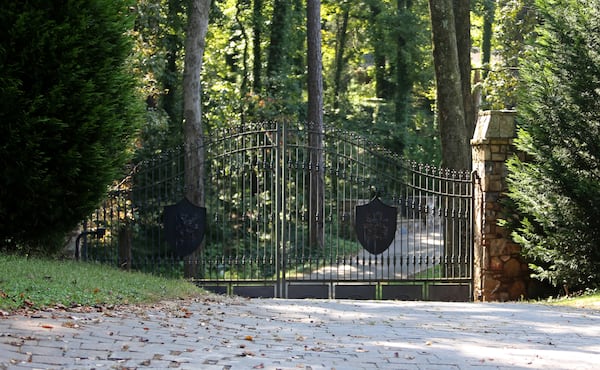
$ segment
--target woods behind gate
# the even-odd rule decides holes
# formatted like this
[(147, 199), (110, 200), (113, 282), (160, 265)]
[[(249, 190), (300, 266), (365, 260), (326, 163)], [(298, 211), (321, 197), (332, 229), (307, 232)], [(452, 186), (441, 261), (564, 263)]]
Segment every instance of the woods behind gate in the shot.
[[(336, 129), (326, 129), (325, 133), (313, 132), (309, 128), (279, 123), (246, 125), (213, 133), (205, 141), (205, 203), (194, 222), (188, 222), (189, 233), (197, 235), (203, 227), (201, 243), (196, 240), (184, 250), (174, 244), (172, 232), (164, 222), (173, 218), (174, 205), (183, 204), (194, 215), (193, 205), (185, 204), (184, 171), (184, 149), (176, 148), (134, 166), (129, 176), (111, 191), (102, 206), (85, 223), (86, 231), (104, 227), (107, 231), (102, 239), (83, 238), (82, 258), (163, 275), (191, 277), (198, 284), (212, 291), (255, 297), (468, 300), (472, 297), (473, 242), (473, 186), (470, 172), (444, 169), (410, 162), (354, 134)], [(372, 233), (388, 233), (386, 243), (364, 248), (364, 239)], [(314, 149), (309, 147), (308, 135), (322, 135), (323, 146), (317, 156), (311, 155)], [(315, 188), (310, 176), (320, 176), (322, 183)], [(371, 206), (395, 212), (379, 211)]]

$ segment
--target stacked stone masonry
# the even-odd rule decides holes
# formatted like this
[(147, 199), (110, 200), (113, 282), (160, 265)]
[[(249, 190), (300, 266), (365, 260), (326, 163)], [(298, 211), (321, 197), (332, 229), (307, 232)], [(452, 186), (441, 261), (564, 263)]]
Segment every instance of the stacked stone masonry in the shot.
[(484, 111), (479, 114), (476, 130), (472, 142), (473, 169), (476, 177), (474, 190), (475, 250), (474, 300), (483, 301), (497, 301), (518, 300), (526, 297), (529, 278), (528, 264), (522, 259), (520, 246), (512, 241), (508, 231), (497, 223), (506, 216), (501, 205), (507, 189), (506, 177), (507, 173), (506, 160), (514, 154), (513, 141), (515, 133), (514, 111)]

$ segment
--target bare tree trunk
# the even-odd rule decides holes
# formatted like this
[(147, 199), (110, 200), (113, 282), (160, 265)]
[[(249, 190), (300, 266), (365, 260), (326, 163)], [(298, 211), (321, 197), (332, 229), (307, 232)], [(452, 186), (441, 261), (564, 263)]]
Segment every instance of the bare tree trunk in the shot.
[(262, 77), (262, 53), (261, 42), (263, 26), (263, 16), (262, 14), (263, 0), (254, 0), (253, 7), (253, 92), (259, 94), (262, 86), (261, 75)]
[[(201, 81), (202, 59), (205, 46), (205, 38), (208, 27), (210, 0), (192, 0), (189, 5), (188, 12), (188, 24), (185, 43), (184, 73), (183, 78), (184, 113), (185, 177), (185, 196), (189, 201), (197, 206), (204, 206), (205, 202), (204, 175), (204, 145), (203, 130), (201, 118)], [(186, 277), (197, 277), (197, 263), (198, 253), (196, 251), (186, 258), (184, 273)]]
[[(249, 89), (249, 76), (248, 78), (249, 70), (248, 66), (249, 54), (249, 43), (248, 36), (246, 32), (246, 28), (240, 16), (243, 11), (245, 4), (238, 0), (236, 7), (235, 19), (240, 29), (243, 44), (242, 67), (242, 79), (240, 87), (240, 96), (242, 100), (245, 99)], [(241, 124), (244, 125), (246, 121), (247, 109), (244, 103), (240, 108)]]
[(386, 74), (386, 55), (384, 49), (385, 46), (384, 41), (384, 33), (383, 26), (378, 18), (382, 11), (381, 6), (382, 4), (378, 2), (370, 2), (369, 5), (370, 13), (369, 17), (371, 22), (372, 36), (373, 55), (375, 67), (375, 84), (376, 96), (377, 98), (388, 99), (389, 89), (387, 85)]
[(434, 63), (437, 86), (437, 109), (441, 140), (442, 154), (442, 165), (447, 168), (460, 169), (470, 168), (470, 150), (468, 133), (466, 128), (461, 79), (461, 74), (459, 63), (453, 7), (453, 0), (429, 0), (432, 29)]
[(482, 53), (482, 64), (484, 68), (482, 75), (482, 79), (486, 79), (489, 70), (489, 66), (491, 59), (491, 43), (493, 35), (493, 25), (494, 21), (496, 4), (495, 5), (495, 0), (484, 0), (484, 19), (482, 39), (482, 47), (481, 45)]
[(336, 40), (335, 59), (334, 82), (334, 99), (333, 106), (336, 111), (339, 107), (339, 100), (342, 89), (342, 84), (341, 79), (344, 66), (344, 53), (346, 45), (347, 34), (347, 30), (349, 19), (349, 12), (350, 6), (346, 3), (342, 3), (342, 16), (341, 25), (338, 19), (338, 27), (336, 33), (337, 35)]
[[(286, 49), (286, 44), (288, 40), (288, 27), (290, 7), (291, 3), (287, 0), (274, 0), (273, 8), (273, 12), (271, 20), (270, 33), (270, 42), (268, 50), (267, 69), (266, 73), (269, 79), (274, 79), (282, 72), (286, 57), (285, 53)], [(267, 81), (272, 86), (266, 86), (270, 89), (273, 89), (273, 81)]]
[[(469, 130), (467, 129), (461, 73), (456, 34), (456, 26), (453, 8), (453, 0), (429, 0), (432, 29), (433, 51), (437, 90), (437, 109), (440, 132), (442, 152), (442, 166), (447, 168), (463, 170), (471, 167), (470, 143)], [(448, 277), (459, 276), (463, 273), (460, 268), (461, 257), (466, 256), (467, 248), (464, 238), (464, 229), (460, 219), (455, 211), (462, 208), (455, 201), (449, 200), (446, 204), (441, 206), (445, 208), (444, 229), (444, 275)]]
[[(471, 89), (471, 39), (470, 30), (471, 26), (470, 17), (470, 0), (454, 0), (453, 7), (458, 59), (460, 72), (462, 96), (466, 130), (468, 141), (473, 136), (477, 114), (474, 109), (474, 104)], [(468, 151), (470, 159), (470, 147)], [(470, 165), (465, 168), (470, 168)]]
[[(409, 74), (409, 61), (407, 57), (408, 52), (407, 47), (407, 42), (402, 32), (398, 32), (397, 41), (396, 66), (395, 116), (396, 125), (401, 132), (406, 132), (410, 106), (410, 95), (413, 86), (413, 82)], [(406, 0), (398, 0), (397, 6), (398, 14), (400, 15), (410, 13), (410, 3)], [(405, 147), (406, 138), (403, 134), (402, 141), (402, 148)], [(403, 25), (398, 26), (403, 28)]]
[(311, 247), (322, 247), (324, 243), (324, 170), (323, 147), (323, 85), (322, 70), (320, 12), (320, 0), (307, 0), (307, 47), (308, 81), (308, 122), (310, 126), (309, 135), (310, 161), (309, 202), (309, 237)]

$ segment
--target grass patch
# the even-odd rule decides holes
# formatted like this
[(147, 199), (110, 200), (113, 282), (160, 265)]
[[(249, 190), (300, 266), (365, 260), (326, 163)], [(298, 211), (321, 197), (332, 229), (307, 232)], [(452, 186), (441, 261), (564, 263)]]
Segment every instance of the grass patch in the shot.
[(588, 292), (577, 296), (573, 296), (558, 298), (552, 298), (547, 300), (546, 303), (553, 305), (556, 305), (572, 307), (594, 309), (600, 309), (600, 292), (596, 291)]
[(193, 284), (181, 279), (169, 279), (136, 272), (129, 272), (98, 264), (80, 262), (30, 258), (0, 254), (0, 309), (10, 311), (22, 308), (41, 308), (62, 305), (69, 307), (80, 305), (88, 306), (122, 304), (149, 303), (167, 299), (197, 297), (206, 293)]

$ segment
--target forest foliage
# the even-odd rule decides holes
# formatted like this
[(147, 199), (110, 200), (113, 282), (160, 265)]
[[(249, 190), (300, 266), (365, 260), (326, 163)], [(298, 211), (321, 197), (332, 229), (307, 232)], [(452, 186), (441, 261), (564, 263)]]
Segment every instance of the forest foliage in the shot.
[(600, 45), (600, 3), (596, 0), (539, 0), (537, 10), (541, 21), (535, 30), (538, 35), (532, 48), (525, 53), (522, 63), (518, 100), (520, 128), (516, 145), (527, 157), (522, 161), (515, 157), (509, 161), (509, 195), (518, 211), (519, 218), (513, 224), (515, 240), (521, 245), (536, 277), (548, 281), (556, 286), (568, 286), (571, 290), (598, 287), (600, 283)]
[[(422, 0), (406, 2), (412, 4), (399, 9), (395, 0), (370, 0), (366, 1), (321, 1), (324, 102), (324, 120), (326, 125), (362, 132), (396, 152), (424, 162), (439, 163), (439, 141), (434, 119), (434, 87), (427, 1)], [(211, 130), (245, 122), (283, 120), (300, 124), (307, 120), (306, 67), (306, 9), (303, 1), (281, 1), (213, 0), (203, 66), (203, 121), (208, 135)], [(171, 104), (182, 95), (177, 82), (182, 66), (184, 25), (181, 1), (139, 0), (137, 7), (137, 67), (144, 79), (143, 90), (153, 103), (143, 135), (140, 156), (150, 155), (172, 145), (174, 140), (180, 140), (181, 107)], [(398, 90), (406, 90), (401, 103), (397, 102)], [(402, 104), (402, 113), (394, 111), (398, 104)]]

